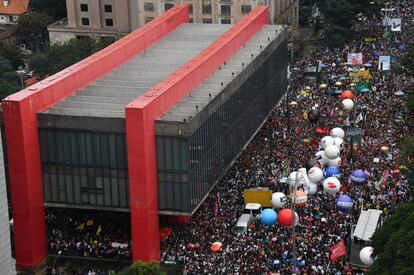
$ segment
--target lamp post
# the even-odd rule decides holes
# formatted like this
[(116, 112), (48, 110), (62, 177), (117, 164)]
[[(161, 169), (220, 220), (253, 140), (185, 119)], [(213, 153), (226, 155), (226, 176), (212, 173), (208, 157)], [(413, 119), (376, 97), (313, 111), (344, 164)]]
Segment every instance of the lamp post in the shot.
[(62, 253), (62, 251), (58, 251), (58, 254), (55, 259), (52, 266), (52, 269), (54, 269), (56, 264), (59, 257)]
[(19, 66), (17, 71), (15, 72), (20, 76), (21, 86), (22, 91), (24, 88), (23, 74), (25, 74), (25, 71), (21, 68), (23, 67)]

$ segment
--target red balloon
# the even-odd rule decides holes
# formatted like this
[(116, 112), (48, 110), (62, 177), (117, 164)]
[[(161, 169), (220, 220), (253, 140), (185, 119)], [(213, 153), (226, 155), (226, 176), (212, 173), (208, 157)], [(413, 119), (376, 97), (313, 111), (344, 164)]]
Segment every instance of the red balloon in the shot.
[(354, 97), (354, 96), (353, 92), (349, 90), (346, 90), (342, 92), (340, 96), (341, 101), (342, 100), (347, 99), (351, 99), (351, 101)]
[(280, 211), (279, 210), (278, 216), (278, 220), (279, 224), (283, 225), (284, 226), (288, 227), (292, 225), (293, 217), (293, 211), (290, 209), (284, 209)]

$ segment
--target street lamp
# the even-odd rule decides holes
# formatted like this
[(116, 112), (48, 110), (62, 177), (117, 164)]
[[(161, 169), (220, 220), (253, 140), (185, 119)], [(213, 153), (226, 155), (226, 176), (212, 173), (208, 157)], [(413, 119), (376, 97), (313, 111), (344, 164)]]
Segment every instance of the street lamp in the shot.
[(58, 251), (58, 255), (56, 257), (52, 266), (52, 269), (54, 269), (56, 264), (59, 257), (62, 253), (62, 251)]

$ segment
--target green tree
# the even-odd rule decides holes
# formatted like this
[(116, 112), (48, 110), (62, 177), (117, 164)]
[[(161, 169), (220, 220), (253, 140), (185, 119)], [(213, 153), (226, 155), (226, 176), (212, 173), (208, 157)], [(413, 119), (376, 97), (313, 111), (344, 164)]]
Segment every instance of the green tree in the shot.
[(63, 18), (67, 16), (66, 7), (66, 1), (64, 0), (31, 0), (30, 2), (32, 11), (36, 11), (39, 12), (43, 12), (47, 14), (52, 17), (53, 17), (54, 20), (58, 20)]
[(22, 42), (34, 49), (38, 51), (40, 46), (48, 41), (48, 35), (47, 26), (53, 22), (53, 18), (47, 15), (46, 13), (42, 12), (31, 11), (31, 12), (25, 14), (19, 17), (17, 31), (20, 38)]
[(128, 270), (117, 274), (120, 275), (164, 275), (165, 273), (159, 270), (160, 267), (158, 262), (150, 262), (148, 263), (140, 261), (137, 261), (132, 264), (128, 269)]
[(396, 210), (395, 214), (389, 217), (384, 223), (374, 234), (372, 238), (372, 245), (374, 249), (374, 253), (373, 257), (375, 260), (368, 273), (370, 275), (387, 275), (400, 274), (398, 275), (412, 274), (414, 267), (414, 201), (400, 206)]
[(51, 45), (48, 51), (41, 53), (34, 54), (29, 62), (31, 68), (42, 78), (48, 75), (51, 75), (70, 66), (83, 59), (104, 48), (113, 42), (113, 39), (107, 38), (102, 38), (97, 40), (90, 38), (85, 38), (83, 39), (73, 39), (65, 43)]
[(20, 50), (18, 46), (14, 45), (5, 45), (1, 43), (0, 44), (0, 55), (1, 55), (10, 61), (11, 65), (13, 69), (17, 69), (20, 66), (24, 66), (23, 57)]
[(0, 56), (0, 98), (2, 99), (15, 92), (21, 89), (20, 80), (19, 76), (17, 74), (13, 68), (9, 60), (3, 56), (1, 54)]

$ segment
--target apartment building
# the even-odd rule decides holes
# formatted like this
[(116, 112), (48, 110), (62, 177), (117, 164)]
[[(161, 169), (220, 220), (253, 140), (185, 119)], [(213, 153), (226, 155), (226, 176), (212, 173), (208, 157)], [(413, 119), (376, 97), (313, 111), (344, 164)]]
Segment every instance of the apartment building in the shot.
[(190, 22), (204, 23), (232, 24), (239, 21), (244, 15), (248, 13), (258, 5), (264, 5), (269, 6), (269, 11), (270, 21), (281, 24), (289, 24), (295, 27), (298, 27), (298, 22), (299, 0), (66, 0), (67, 10), (67, 18), (58, 21), (52, 24), (48, 27), (51, 43), (61, 42), (66, 41), (72, 38), (80, 38), (86, 36), (121, 36), (126, 34), (149, 22), (175, 5), (184, 3), (189, 5)]

